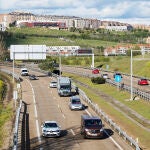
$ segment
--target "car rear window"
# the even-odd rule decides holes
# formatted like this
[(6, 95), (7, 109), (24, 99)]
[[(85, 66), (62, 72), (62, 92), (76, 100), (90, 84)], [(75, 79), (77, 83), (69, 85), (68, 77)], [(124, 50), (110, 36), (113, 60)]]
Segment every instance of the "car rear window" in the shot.
[(72, 103), (75, 104), (80, 104), (80, 102), (81, 104), (80, 99), (76, 99), (72, 100)]
[(53, 127), (57, 127), (57, 124), (55, 123), (46, 123), (45, 126), (46, 128)]

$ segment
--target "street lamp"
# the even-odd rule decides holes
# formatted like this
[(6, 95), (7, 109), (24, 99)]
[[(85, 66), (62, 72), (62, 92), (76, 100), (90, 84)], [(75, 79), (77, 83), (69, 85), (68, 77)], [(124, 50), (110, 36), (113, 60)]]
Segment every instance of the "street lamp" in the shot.
[(61, 76), (61, 54), (59, 50), (59, 76)]
[(133, 77), (132, 79), (133, 73), (132, 61), (133, 57), (132, 59), (133, 55), (132, 50), (131, 48), (131, 58), (130, 67), (130, 71), (131, 83), (130, 82), (131, 86), (131, 95), (130, 100), (133, 100)]
[[(131, 49), (131, 62), (130, 62), (130, 78), (132, 79), (130, 81), (132, 82), (130, 83), (131, 84), (131, 97), (130, 97), (130, 100), (133, 100), (133, 63), (132, 62), (133, 61), (133, 51), (141, 51), (141, 50), (133, 50)], [(145, 52), (143, 54), (145, 53)], [(144, 50), (143, 51), (144, 51)]]

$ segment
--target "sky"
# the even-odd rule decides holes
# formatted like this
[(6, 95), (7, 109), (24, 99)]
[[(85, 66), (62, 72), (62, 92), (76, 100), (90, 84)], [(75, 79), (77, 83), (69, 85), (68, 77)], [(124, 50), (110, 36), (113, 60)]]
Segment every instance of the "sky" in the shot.
[(141, 24), (145, 24), (150, 25), (150, 0), (10, 0), (8, 1), (4, 0), (0, 0), (0, 13), (8, 13), (16, 10), (30, 12), (35, 14), (44, 15), (50, 15), (71, 16), (75, 16), (85, 18), (89, 18), (102, 20), (117, 21), (129, 23), (134, 24), (136, 23)]

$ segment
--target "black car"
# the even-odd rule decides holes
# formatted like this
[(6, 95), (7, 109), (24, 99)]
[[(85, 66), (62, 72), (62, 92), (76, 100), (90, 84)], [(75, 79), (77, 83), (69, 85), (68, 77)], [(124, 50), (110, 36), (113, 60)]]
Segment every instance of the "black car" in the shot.
[(29, 75), (29, 79), (32, 80), (38, 80), (38, 77), (34, 75)]

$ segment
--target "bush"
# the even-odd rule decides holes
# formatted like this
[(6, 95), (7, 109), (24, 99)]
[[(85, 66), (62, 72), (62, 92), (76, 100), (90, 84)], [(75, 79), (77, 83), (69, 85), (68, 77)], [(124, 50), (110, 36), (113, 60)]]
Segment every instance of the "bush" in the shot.
[(92, 77), (91, 79), (92, 83), (103, 84), (107, 81), (103, 78), (101, 77)]

